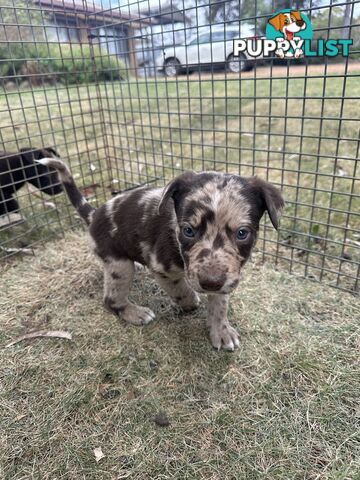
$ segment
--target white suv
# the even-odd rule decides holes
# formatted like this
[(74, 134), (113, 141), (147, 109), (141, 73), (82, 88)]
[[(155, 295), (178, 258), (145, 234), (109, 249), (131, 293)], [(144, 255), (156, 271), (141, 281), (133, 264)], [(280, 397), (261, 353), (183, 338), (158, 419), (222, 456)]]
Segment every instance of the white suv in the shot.
[(242, 25), (242, 37), (240, 37), (238, 28), (229, 28), (225, 30), (215, 30), (200, 34), (190, 40), (189, 42), (164, 49), (163, 56), (159, 56), (157, 60), (157, 69), (164, 72), (167, 77), (173, 77), (184, 71), (190, 72), (200, 67), (203, 69), (211, 69), (218, 67), (226, 68), (228, 71), (236, 73), (251, 70), (254, 66), (254, 60), (243, 53), (238, 57), (233, 57), (233, 39), (240, 38), (255, 38), (253, 34), (250, 26)]

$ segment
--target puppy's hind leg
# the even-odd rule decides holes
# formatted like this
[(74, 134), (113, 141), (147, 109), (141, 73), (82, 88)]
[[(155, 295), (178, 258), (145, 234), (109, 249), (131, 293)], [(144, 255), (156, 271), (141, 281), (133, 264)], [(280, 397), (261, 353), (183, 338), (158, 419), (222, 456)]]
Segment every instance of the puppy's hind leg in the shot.
[(106, 308), (113, 313), (122, 317), (127, 322), (136, 325), (144, 325), (150, 322), (155, 318), (155, 314), (148, 308), (139, 306), (132, 303), (128, 300), (128, 296), (133, 280), (135, 267), (133, 262), (127, 259), (118, 260), (112, 259), (108, 259), (104, 264), (104, 301)]
[(19, 204), (14, 198), (6, 196), (0, 191), (0, 228), (5, 227), (17, 223), (23, 222), (25, 219), (19, 211)]

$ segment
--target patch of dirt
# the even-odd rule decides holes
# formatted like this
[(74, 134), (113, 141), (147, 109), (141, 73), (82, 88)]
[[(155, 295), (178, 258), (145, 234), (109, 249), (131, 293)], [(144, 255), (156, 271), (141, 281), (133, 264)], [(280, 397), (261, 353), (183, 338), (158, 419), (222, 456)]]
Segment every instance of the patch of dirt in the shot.
[[(335, 75), (339, 74), (343, 75), (347, 73), (356, 72), (360, 72), (360, 62), (356, 61), (353, 62), (349, 61), (348, 64), (344, 63), (321, 64), (307, 65), (279, 65), (275, 66), (269, 65), (261, 65), (249, 72), (244, 72), (239, 75), (239, 74), (224, 72), (200, 72), (201, 79), (218, 79), (226, 76), (227, 79), (242, 78), (250, 78), (283, 77), (302, 76)], [(199, 77), (199, 73), (195, 73), (189, 77), (189, 81), (197, 81)]]

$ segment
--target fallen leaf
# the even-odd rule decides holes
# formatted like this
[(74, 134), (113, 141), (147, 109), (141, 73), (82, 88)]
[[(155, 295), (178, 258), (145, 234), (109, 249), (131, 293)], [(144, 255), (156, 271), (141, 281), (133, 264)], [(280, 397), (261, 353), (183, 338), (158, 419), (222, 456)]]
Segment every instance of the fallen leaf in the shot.
[(126, 399), (129, 400), (131, 400), (135, 398), (135, 391), (132, 389), (131, 389), (127, 392), (126, 397)]
[(72, 334), (68, 332), (64, 331), (55, 331), (57, 330), (52, 331), (40, 330), (42, 331), (33, 332), (26, 334), (23, 335), (16, 338), (5, 346), (5, 348), (7, 348), (24, 340), (29, 339), (41, 337), (61, 338), (65, 339), (72, 340)]
[(96, 462), (98, 462), (103, 458), (105, 457), (104, 453), (102, 451), (101, 447), (97, 447), (93, 450), (93, 454), (94, 452)]

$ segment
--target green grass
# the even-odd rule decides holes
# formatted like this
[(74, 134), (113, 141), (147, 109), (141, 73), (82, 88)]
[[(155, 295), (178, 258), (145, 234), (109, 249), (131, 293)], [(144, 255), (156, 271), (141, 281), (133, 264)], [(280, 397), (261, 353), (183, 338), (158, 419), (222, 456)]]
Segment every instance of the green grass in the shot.
[[(4, 479), (87, 479), (207, 479), (357, 480), (360, 474), (359, 397), (360, 393), (359, 348), (360, 300), (346, 294), (302, 280), (259, 264), (256, 257), (248, 267), (241, 285), (231, 300), (230, 321), (241, 333), (241, 348), (234, 353), (216, 352), (211, 348), (205, 326), (205, 307), (190, 315), (183, 315), (170, 305), (168, 299), (145, 273), (137, 274), (132, 299), (153, 309), (158, 319), (146, 327), (127, 326), (102, 308), (102, 272), (88, 251), (84, 237), (72, 234), (63, 240), (50, 243), (35, 257), (2, 268), (0, 352), (0, 477)], [(17, 335), (44, 328), (71, 331), (74, 340), (38, 339), (22, 342), (10, 348), (3, 347)], [(171, 421), (168, 427), (158, 427), (153, 419), (162, 409)], [(101, 447), (105, 457), (97, 464), (92, 450)]]
[[(225, 84), (223, 75), (196, 77), (181, 77), (176, 81), (143, 79), (89, 86), (21, 92), (0, 96), (0, 111), (6, 112), (10, 105), (11, 110), (1, 117), (2, 138), (8, 149), (16, 149), (16, 138), (20, 144), (28, 144), (26, 137), (30, 136), (34, 145), (39, 143), (56, 145), (83, 184), (99, 183), (100, 187), (96, 191), (99, 204), (109, 197), (111, 188), (117, 189), (158, 178), (159, 185), (185, 168), (199, 170), (214, 169), (249, 175), (256, 174), (282, 186), (287, 203), (279, 238), (270, 228), (264, 231), (266, 251), (284, 257), (283, 265), (287, 267), (292, 261), (296, 273), (310, 276), (353, 290), (359, 259), (359, 248), (353, 243), (359, 240), (360, 223), (359, 218), (360, 200), (356, 193), (360, 188), (357, 161), (360, 82), (353, 70), (347, 78), (337, 75), (324, 77), (278, 76), (271, 78), (246, 76), (240, 80), (230, 75)], [(19, 235), (21, 245), (40, 240), (58, 231), (58, 214), (48, 209), (24, 190), (22, 201), (25, 215), (30, 216), (34, 210), (38, 215), (35, 225), (31, 219)], [(77, 225), (73, 212), (67, 209), (63, 217), (65, 200), (59, 196), (57, 203), (64, 227)], [(0, 232), (0, 241), (12, 247), (13, 231)], [(277, 246), (270, 242), (278, 240), (282, 242)], [(345, 250), (348, 260), (341, 258)], [(322, 275), (321, 268), (328, 269)]]

